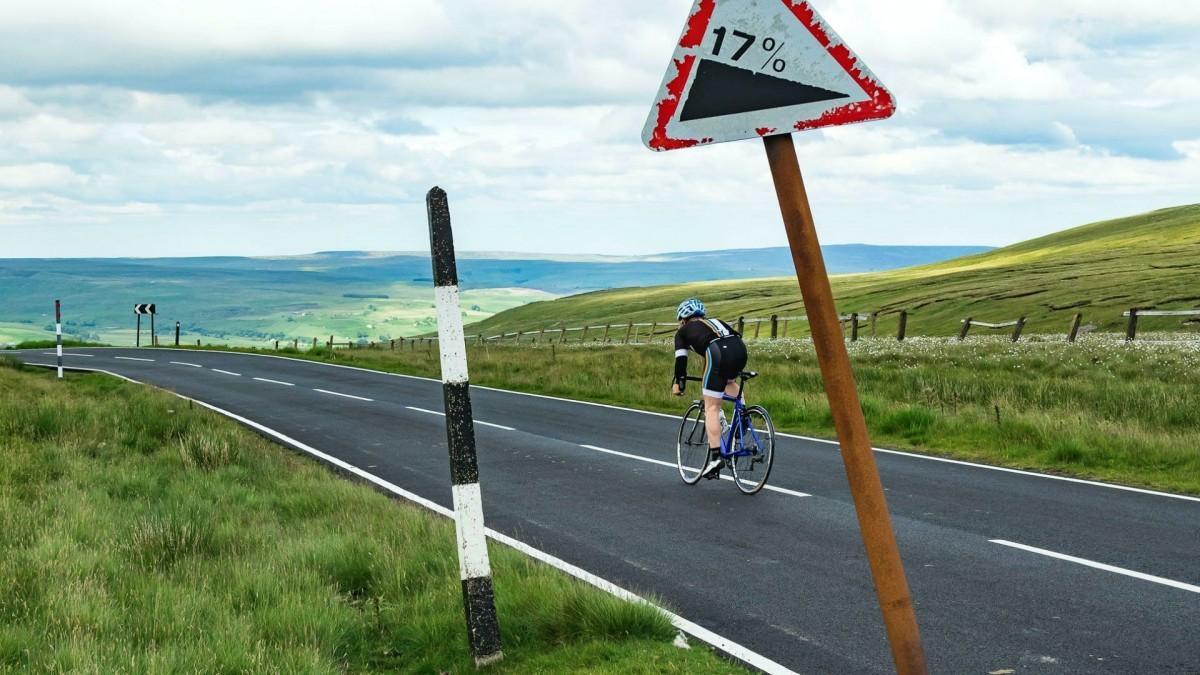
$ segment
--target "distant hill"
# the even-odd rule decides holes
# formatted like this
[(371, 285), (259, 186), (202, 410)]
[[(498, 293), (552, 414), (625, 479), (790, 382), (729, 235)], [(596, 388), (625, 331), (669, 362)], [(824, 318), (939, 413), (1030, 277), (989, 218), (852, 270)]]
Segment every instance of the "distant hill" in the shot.
[[(833, 283), (840, 312), (880, 312), (879, 331), (894, 332), (897, 314), (902, 309), (910, 312), (910, 331), (916, 334), (951, 335), (966, 316), (994, 323), (1027, 315), (1029, 331), (1064, 333), (1075, 311), (1084, 313), (1085, 322), (1105, 331), (1123, 327), (1120, 315), (1131, 307), (1192, 308), (1200, 306), (1200, 205), (1191, 205), (1087, 225), (1000, 249), (943, 262), (897, 270), (835, 277)], [(498, 314), (472, 328), (491, 333), (538, 328), (560, 322), (571, 324), (637, 321), (672, 321), (674, 305), (691, 294), (702, 297), (716, 315), (726, 318), (804, 314), (795, 277), (778, 278), (615, 289), (530, 304)], [(1148, 328), (1180, 329), (1179, 319), (1145, 319)]]
[[(189, 338), (248, 343), (311, 337), (376, 340), (434, 331), (429, 255), (422, 253), (342, 251), (273, 258), (219, 257), (139, 259), (0, 259), (0, 342), (33, 338), (52, 330), (52, 301), (57, 297), (65, 301), (68, 334), (80, 337), (122, 343), (132, 341), (133, 303), (156, 302), (160, 334), (173, 331), (175, 320)], [(462, 253), (459, 268), (468, 320), (479, 320), (504, 309), (560, 295), (621, 286), (780, 275), (790, 269), (790, 258), (785, 248), (678, 253), (647, 256), (551, 256), (515, 253)], [(902, 247), (850, 245), (827, 247), (832, 266), (840, 271), (866, 271), (931, 261), (986, 249), (979, 247)]]

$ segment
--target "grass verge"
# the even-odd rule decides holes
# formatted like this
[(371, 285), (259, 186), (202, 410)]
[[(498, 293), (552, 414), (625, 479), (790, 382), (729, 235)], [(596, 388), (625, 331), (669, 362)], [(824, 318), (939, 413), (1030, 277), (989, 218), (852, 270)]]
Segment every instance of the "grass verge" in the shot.
[[(476, 672), (467, 653), (452, 522), (336, 477), (313, 462), (271, 444), (228, 421), (167, 394), (100, 375), (72, 375), (60, 384), (48, 372), (25, 370), (0, 357), (0, 580), (0, 671), (161, 672)], [(658, 610), (617, 600), (502, 546), (490, 547), (507, 659), (489, 672), (718, 673), (741, 672), (705, 649), (682, 650), (671, 645), (676, 631)]]
[[(1035, 337), (1016, 346), (1002, 339), (977, 338), (967, 343), (930, 338), (907, 341), (871, 340), (849, 344), (867, 423), (876, 444), (998, 465), (1051, 472), (1200, 495), (1200, 376), (1200, 342), (1123, 344), (1109, 337), (1091, 336), (1074, 345)], [(585, 345), (469, 347), (472, 383), (671, 413), (683, 411), (683, 401), (668, 395), (672, 355), (666, 345), (624, 346)], [(763, 375), (749, 386), (748, 398), (767, 407), (780, 430), (827, 438), (836, 436), (811, 343), (804, 340), (752, 341), (750, 366)], [(296, 357), (437, 378), (440, 368), (436, 347), (412, 350), (362, 349), (289, 353)], [(670, 443), (670, 427), (664, 426), (663, 443)], [(693, 354), (692, 373), (701, 368)]]

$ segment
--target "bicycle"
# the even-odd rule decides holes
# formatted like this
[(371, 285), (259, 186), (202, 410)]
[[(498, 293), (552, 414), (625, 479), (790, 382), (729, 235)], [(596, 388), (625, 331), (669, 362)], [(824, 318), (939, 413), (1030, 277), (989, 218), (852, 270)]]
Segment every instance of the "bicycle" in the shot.
[[(754, 495), (765, 486), (773, 464), (775, 437), (773, 424), (767, 411), (761, 406), (746, 406), (743, 395), (746, 381), (757, 377), (758, 373), (747, 371), (739, 374), (738, 394), (734, 397), (723, 395), (723, 400), (734, 403), (732, 419), (722, 431), (720, 455), (732, 473), (733, 482), (743, 494)], [(694, 401), (684, 414), (680, 427), (677, 445), (677, 467), (681, 478), (686, 485), (694, 485), (700, 481), (702, 472), (709, 460), (709, 446), (705, 423), (704, 404), (700, 401)], [(701, 378), (687, 377), (691, 381), (701, 382)]]

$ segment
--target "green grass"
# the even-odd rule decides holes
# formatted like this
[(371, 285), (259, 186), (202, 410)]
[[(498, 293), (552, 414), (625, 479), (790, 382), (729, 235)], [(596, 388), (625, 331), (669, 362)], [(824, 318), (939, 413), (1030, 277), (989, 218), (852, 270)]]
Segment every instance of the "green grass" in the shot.
[[(871, 438), (877, 444), (992, 464), (1053, 472), (1200, 495), (1200, 406), (1200, 342), (1124, 344), (1110, 336), (1094, 336), (1075, 344), (1037, 339), (1016, 345), (991, 338), (966, 343), (925, 337), (904, 343), (874, 339), (849, 345)], [(564, 345), (469, 347), (469, 363), (472, 383), (671, 413), (681, 413), (685, 402), (668, 394), (673, 358), (668, 344), (636, 346)], [(763, 375), (748, 387), (750, 401), (767, 406), (780, 430), (828, 438), (836, 436), (811, 343), (806, 340), (752, 341), (750, 366)], [(436, 378), (440, 368), (437, 351), (418, 350), (321, 350), (296, 355), (305, 358)], [(663, 421), (662, 445), (671, 445), (671, 423)], [(692, 373), (701, 366), (693, 354)]]
[[(467, 652), (452, 523), (337, 477), (311, 461), (273, 445), (219, 417), (166, 394), (99, 375), (78, 375), (57, 383), (49, 373), (26, 371), (0, 356), (0, 590), (0, 672), (276, 672), (299, 673), (386, 672), (475, 673)], [(671, 644), (676, 632), (658, 610), (617, 600), (502, 546), (491, 546), (495, 585), (507, 659), (489, 672), (722, 673), (738, 671), (705, 649), (680, 650)]]
[[(1085, 325), (1105, 332), (1124, 329), (1123, 312), (1135, 306), (1186, 309), (1200, 307), (1200, 290), (1195, 283), (1200, 271), (1200, 204), (1088, 225), (990, 252), (931, 265), (878, 273), (836, 276), (832, 281), (840, 312), (879, 313), (877, 331), (894, 336), (899, 310), (909, 311), (909, 335), (955, 335), (964, 317), (995, 323), (1028, 316), (1027, 333), (1065, 334), (1075, 312), (1083, 312)], [(468, 333), (483, 331), (486, 335), (539, 329), (547, 326), (645, 322), (673, 322), (675, 305), (684, 297), (699, 296), (709, 305), (710, 314), (732, 321), (738, 317), (803, 316), (803, 306), (794, 277), (727, 282), (710, 282), (646, 288), (625, 288), (578, 295), (514, 308), (468, 327)], [(1198, 324), (1181, 325), (1179, 318), (1142, 318), (1144, 330), (1200, 330)], [(806, 327), (798, 322), (789, 327), (791, 336), (804, 336)]]

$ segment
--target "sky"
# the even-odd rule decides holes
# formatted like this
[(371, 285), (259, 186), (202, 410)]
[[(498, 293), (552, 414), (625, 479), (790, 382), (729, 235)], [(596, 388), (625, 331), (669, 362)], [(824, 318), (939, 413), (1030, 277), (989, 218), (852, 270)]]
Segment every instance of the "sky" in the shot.
[[(448, 190), (459, 249), (590, 254), (628, 254), (786, 244), (761, 144), (748, 141), (659, 154), (642, 147), (640, 131), (690, 9), (692, 0), (421, 0), (333, 2), (209, 0), (205, 2), (0, 2), (0, 257), (280, 255), (330, 250), (428, 250), (424, 193), (435, 184)], [(817, 0), (815, 7), (898, 98), (899, 112), (890, 120), (798, 134), (798, 150), (823, 243), (1003, 245), (1083, 223), (1200, 201), (1200, 5), (1193, 0), (1132, 3), (1125, 0)]]

